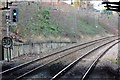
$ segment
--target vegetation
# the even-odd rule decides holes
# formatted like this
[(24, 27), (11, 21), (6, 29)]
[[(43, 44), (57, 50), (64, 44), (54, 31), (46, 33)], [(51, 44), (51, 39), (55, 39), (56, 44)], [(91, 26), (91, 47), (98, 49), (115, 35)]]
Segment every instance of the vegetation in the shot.
[(52, 22), (51, 18), (49, 17), (51, 17), (50, 12), (50, 10), (45, 8), (42, 8), (44, 9), (40, 9), (36, 14), (35, 13), (32, 19), (31, 17), (31, 19), (28, 23), (24, 30), (23, 31), (23, 35), (26, 36), (30, 34), (31, 35), (38, 35), (42, 34), (46, 37), (51, 35), (54, 36), (60, 35), (59, 34), (62, 30), (56, 23)]
[[(86, 17), (85, 18), (79, 15), (82, 15), (77, 13), (77, 12), (72, 11), (74, 12), (66, 12), (64, 9), (62, 12), (62, 9), (54, 9), (53, 11), (52, 7), (48, 6), (49, 7), (43, 7), (39, 4), (35, 3), (31, 3), (27, 4), (27, 3), (28, 2), (24, 3), (19, 4), (20, 12), (20, 16), (18, 26), (20, 29), (20, 35), (25, 38), (32, 37), (32, 39), (35, 35), (35, 37), (39, 36), (50, 37), (58, 37), (64, 35), (63, 38), (66, 35), (68, 35), (68, 37), (80, 36), (85, 34), (86, 35), (93, 35), (91, 36), (98, 34), (104, 34), (105, 30), (101, 25), (97, 23), (97, 27), (94, 19), (93, 23), (91, 19), (88, 20), (88, 16)], [(14, 33), (16, 29), (12, 29), (13, 31)], [(84, 15), (86, 16), (86, 14)], [(79, 1), (78, 2), (79, 4)]]
[(103, 14), (112, 15), (112, 11), (107, 10), (103, 10), (102, 13)]
[[(79, 22), (78, 29), (79, 29), (81, 33), (88, 35), (92, 35), (101, 34), (105, 33), (105, 29), (99, 24), (95, 25), (97, 26), (94, 25), (94, 26), (88, 23), (87, 22), (87, 21), (82, 20), (84, 19), (80, 19)], [(102, 32), (101, 33), (101, 31), (102, 31)]]

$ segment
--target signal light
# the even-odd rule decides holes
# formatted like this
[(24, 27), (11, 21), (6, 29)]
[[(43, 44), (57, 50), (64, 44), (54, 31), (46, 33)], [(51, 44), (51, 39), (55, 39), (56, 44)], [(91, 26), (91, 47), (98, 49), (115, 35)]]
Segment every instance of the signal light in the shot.
[(10, 19), (10, 15), (9, 12), (6, 12), (5, 15), (5, 21), (8, 25)]
[(10, 16), (8, 15), (6, 15), (6, 19), (10, 19)]
[(18, 9), (16, 8), (15, 7), (12, 11), (12, 21), (14, 22), (18, 22)]

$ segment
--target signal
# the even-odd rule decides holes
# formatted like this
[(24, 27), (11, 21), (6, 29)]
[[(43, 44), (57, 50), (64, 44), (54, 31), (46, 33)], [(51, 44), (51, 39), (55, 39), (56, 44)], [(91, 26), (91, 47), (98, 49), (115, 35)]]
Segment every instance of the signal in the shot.
[(10, 15), (9, 12), (6, 12), (5, 19), (7, 24), (9, 24), (10, 19)]
[(18, 8), (14, 8), (13, 10), (12, 8), (12, 22), (16, 23), (17, 21), (18, 23)]

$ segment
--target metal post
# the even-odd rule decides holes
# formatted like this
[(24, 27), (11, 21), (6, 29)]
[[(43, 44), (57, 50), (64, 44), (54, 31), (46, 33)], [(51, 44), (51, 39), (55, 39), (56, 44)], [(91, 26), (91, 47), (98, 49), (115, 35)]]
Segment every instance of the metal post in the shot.
[(34, 52), (34, 48), (33, 50), (34, 46), (34, 43), (32, 41), (31, 45), (32, 49), (32, 53), (31, 51), (32, 55)]
[(21, 56), (20, 55), (19, 48), (19, 44), (18, 46), (18, 50), (17, 48), (18, 52), (18, 56), (17, 57)]
[(11, 48), (9, 48), (9, 58), (11, 61)]
[(7, 23), (7, 37), (9, 37), (9, 25)]
[(39, 46), (39, 52), (42, 53), (42, 43), (40, 43)]
[[(9, 37), (10, 14), (9, 11), (10, 11), (9, 4), (8, 0), (5, 0), (5, 2), (6, 4), (5, 5), (4, 8), (2, 8), (2, 10), (6, 10), (6, 13), (4, 17), (6, 21), (6, 26), (5, 27), (6, 27), (6, 30), (7, 32), (6, 32), (6, 37)], [(9, 61), (11, 59), (11, 49), (9, 47), (8, 48), (6, 48), (7, 61)], [(2, 60), (4, 60), (4, 48), (5, 48), (5, 45), (4, 46), (2, 45), (2, 46), (0, 46), (2, 50), (1, 51), (2, 51), (1, 56), (2, 56)], [(7, 42), (5, 41), (6, 43), (8, 43), (8, 41)], [(9, 40), (9, 39), (8, 39)]]
[(6, 50), (7, 58), (8, 63), (9, 61), (9, 53), (8, 52), (9, 48), (7, 48)]
[(4, 49), (2, 45), (0, 45), (0, 61), (4, 60)]
[[(10, 53), (9, 55), (10, 52), (8, 47), (6, 51), (7, 53), (7, 60), (9, 63), (10, 59)], [(9, 21), (6, 22), (7, 33), (7, 37), (9, 37)], [(6, 14), (8, 17), (9, 13), (8, 10)]]
[(24, 48), (24, 44), (22, 44), (23, 54), (24, 56), (25, 53)]

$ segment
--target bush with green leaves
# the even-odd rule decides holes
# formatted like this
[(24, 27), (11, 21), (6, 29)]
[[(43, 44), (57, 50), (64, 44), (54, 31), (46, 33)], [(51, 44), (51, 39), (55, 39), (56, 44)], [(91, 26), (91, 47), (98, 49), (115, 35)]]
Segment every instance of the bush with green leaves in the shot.
[(34, 35), (39, 36), (41, 34), (42, 34), (46, 37), (51, 35), (52, 36), (56, 36), (60, 34), (58, 33), (60, 33), (62, 29), (54, 22), (51, 20), (50, 10), (48, 9), (42, 8), (44, 9), (41, 9), (35, 14), (34, 15), (28, 23), (23, 32), (24, 32), (24, 36), (26, 36), (30, 34), (30, 35)]

